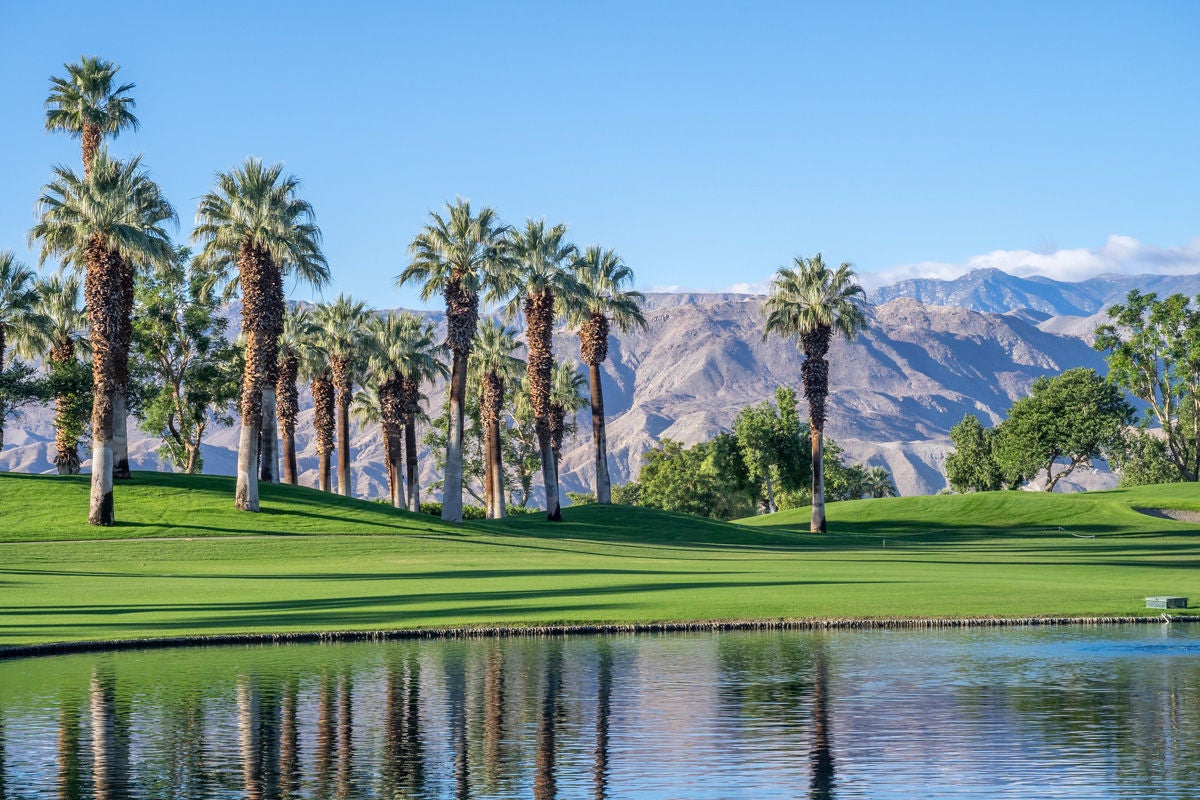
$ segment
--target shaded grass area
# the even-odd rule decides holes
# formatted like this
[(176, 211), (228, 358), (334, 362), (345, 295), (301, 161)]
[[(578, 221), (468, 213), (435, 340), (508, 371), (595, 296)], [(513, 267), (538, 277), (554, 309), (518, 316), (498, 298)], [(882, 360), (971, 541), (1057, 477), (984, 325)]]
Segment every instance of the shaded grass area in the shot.
[(1178, 485), (1075, 495), (1007, 493), (861, 501), (829, 505), (830, 535), (808, 534), (806, 508), (731, 524), (645, 509), (591, 506), (566, 509), (567, 522), (553, 526), (538, 516), (451, 526), (429, 517), (292, 487), (264, 486), (262, 515), (234, 511), (232, 478), (138, 474), (132, 484), (117, 486), (118, 527), (102, 530), (85, 525), (86, 480), (0, 474), (0, 592), (0, 646), (39, 642), (219, 634), (500, 625), (623, 623), (735, 619), (1096, 616), (1158, 615), (1143, 607), (1145, 595), (1176, 594), (1200, 598), (1200, 534), (1194, 525), (1138, 514), (1131, 507), (1200, 508), (1199, 487)]

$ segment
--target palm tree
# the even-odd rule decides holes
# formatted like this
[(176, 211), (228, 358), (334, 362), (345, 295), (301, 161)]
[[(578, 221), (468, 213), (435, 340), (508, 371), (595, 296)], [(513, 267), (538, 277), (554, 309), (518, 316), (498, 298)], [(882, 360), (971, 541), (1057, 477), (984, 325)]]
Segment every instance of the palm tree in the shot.
[[(18, 261), (12, 251), (0, 251), (0, 373), (4, 372), (6, 350), (11, 346), (23, 352), (40, 350), (47, 334), (49, 321), (37, 308), (38, 296), (34, 271)], [(4, 414), (0, 412), (0, 449), (4, 446)]]
[(88, 368), (78, 360), (88, 352), (87, 330), (88, 316), (80, 302), (81, 283), (78, 277), (59, 273), (39, 282), (37, 309), (49, 321), (48, 338), (45, 355), (55, 402), (55, 465), (59, 475), (80, 473), (79, 440), (84, 423), (82, 399), (91, 397), (91, 378), (84, 372)]
[(277, 343), (279, 348), (276, 387), (276, 409), (281, 445), (283, 468), (282, 483), (297, 485), (298, 471), (295, 443), (295, 430), (299, 399), (297, 380), (299, 376), (301, 363), (312, 354), (319, 357), (318, 332), (310, 307), (297, 305), (286, 312), (282, 331)]
[(576, 369), (574, 363), (567, 361), (558, 361), (555, 365), (552, 379), (550, 403), (550, 433), (556, 468), (561, 462), (562, 445), (566, 434), (575, 430), (574, 417), (587, 401), (587, 396), (582, 393), (586, 380)]
[(271, 480), (277, 477), (275, 388), (277, 383), (278, 339), (282, 332), (284, 312), (283, 277), (288, 271), (316, 287), (323, 285), (329, 275), (311, 205), (298, 197), (299, 181), (293, 176), (284, 176), (282, 163), (267, 167), (253, 157), (242, 166), (216, 176), (216, 189), (200, 198), (193, 239), (204, 244), (196, 259), (220, 281), (226, 282), (229, 294), (239, 287), (242, 295), (242, 330), (246, 337), (246, 357), (240, 408), (242, 418), (235, 503), (242, 510), (259, 511), (259, 502), (256, 470), (260, 432), (264, 448), (262, 461)]
[(374, 316), (364, 302), (356, 301), (345, 295), (339, 295), (333, 303), (318, 305), (315, 315), (315, 322), (319, 326), (321, 346), (328, 355), (337, 397), (337, 419), (338, 489), (341, 496), (351, 496), (350, 458), (350, 408), (353, 398), (353, 385), (360, 377), (366, 364), (366, 354), (372, 343), (370, 323)]
[(136, 84), (115, 85), (115, 76), (120, 68), (99, 57), (81, 57), (79, 64), (63, 64), (68, 77), (51, 76), (51, 91), (46, 100), (46, 129), (50, 131), (63, 131), (82, 140), (82, 157), (85, 179), (90, 173), (94, 157), (99, 150), (103, 136), (107, 134), (115, 138), (122, 130), (139, 128), (139, 123), (131, 110), (137, 103), (127, 94)]
[(520, 384), (524, 362), (512, 354), (520, 346), (515, 338), (516, 332), (490, 319), (481, 326), (472, 350), (470, 367), (479, 385), (481, 421), (484, 427), (485, 505), (487, 519), (502, 518), (506, 515), (503, 461), (501, 446), (501, 419), (506, 401), (505, 396), (507, 387)]
[(126, 163), (110, 158), (102, 150), (93, 157), (91, 174), (82, 179), (63, 166), (55, 168), (55, 180), (45, 186), (39, 203), (40, 219), (31, 232), (31, 239), (42, 241), (40, 262), (56, 254), (64, 266), (85, 272), (85, 301), (88, 314), (93, 361), (93, 463), (89, 523), (110, 526), (115, 522), (112, 493), (114, 394), (124, 384), (127, 353), (121, 346), (126, 305), (123, 286), (129, 265), (167, 263), (175, 254), (163, 224), (175, 220), (174, 210), (135, 158)]
[(389, 490), (389, 496), (394, 508), (407, 508), (401, 469), (401, 437), (402, 425), (397, 394), (398, 390), (391, 392), (384, 388), (379, 375), (372, 371), (366, 377), (359, 391), (354, 396), (350, 413), (358, 424), (364, 427), (374, 425), (380, 426), (384, 445), (384, 458)]
[(898, 493), (891, 475), (885, 467), (879, 466), (874, 466), (865, 471), (864, 489), (874, 498), (895, 497)]
[[(415, 421), (420, 412), (420, 384), (435, 375), (445, 375), (447, 370), (437, 357), (438, 348), (434, 341), (434, 327), (418, 316), (407, 311), (374, 318), (371, 327), (374, 343), (369, 364), (371, 373), (377, 385), (381, 426), (384, 439), (393, 507), (419, 511), (418, 467), (416, 445)], [(407, 467), (402, 470), (402, 459), (407, 451)], [(401, 483), (401, 476), (407, 471), (407, 485)]]
[(588, 247), (573, 266), (575, 276), (586, 291), (583, 301), (570, 315), (570, 324), (579, 331), (581, 361), (588, 365), (593, 437), (595, 447), (596, 495), (598, 503), (611, 504), (611, 486), (608, 469), (604, 405), (600, 366), (607, 358), (609, 331), (614, 326), (625, 332), (635, 327), (646, 328), (646, 322), (640, 307), (645, 297), (639, 292), (622, 288), (633, 282), (633, 272), (612, 249), (604, 250), (594, 245)]
[(318, 487), (321, 491), (332, 492), (331, 455), (334, 449), (336, 420), (336, 411), (335, 392), (332, 375), (327, 356), (314, 347), (308, 351), (302, 359), (300, 365), (300, 376), (310, 381), (310, 389), (314, 402), (313, 428), (318, 456)]
[(480, 291), (488, 287), (491, 273), (505, 261), (505, 234), (509, 228), (499, 223), (495, 210), (485, 207), (473, 216), (469, 202), (460, 198), (453, 205), (447, 204), (445, 216), (430, 211), (432, 221), (415, 237), (408, 248), (413, 260), (396, 279), (399, 286), (412, 281), (422, 282), (421, 297), (427, 301), (439, 293), (445, 298), (447, 322), (446, 344), (452, 355), (448, 441), (443, 494), (442, 519), (455, 522), (462, 521), (462, 452), (467, 363), (478, 320)]
[(561, 515), (556, 468), (550, 433), (550, 398), (554, 358), (552, 343), (553, 327), (560, 307), (571, 308), (584, 296), (584, 289), (567, 269), (578, 254), (576, 247), (565, 240), (567, 226), (560, 224), (547, 228), (543, 220), (529, 219), (524, 230), (512, 233), (510, 239), (511, 260), (498, 275), (493, 295), (496, 299), (512, 297), (505, 309), (506, 316), (512, 320), (520, 310), (525, 316), (528, 358), (526, 367), (541, 456), (548, 520), (561, 521)]
[(805, 354), (802, 370), (803, 389), (809, 408), (812, 466), (812, 511), (810, 531), (825, 532), (823, 456), (824, 448), (823, 437), (828, 389), (828, 363), (825, 358), (834, 333), (840, 333), (849, 340), (866, 325), (864, 290), (856, 281), (851, 264), (844, 262), (835, 270), (829, 270), (819, 253), (811, 258), (796, 257), (792, 268), (780, 268), (772, 280), (771, 293), (764, 307), (768, 314), (764, 337), (773, 332), (786, 337), (796, 336)]
[[(66, 131), (70, 136), (82, 139), (82, 158), (85, 179), (89, 175), (105, 134), (115, 138), (125, 129), (138, 129), (139, 122), (132, 112), (135, 102), (127, 93), (135, 87), (133, 83), (116, 86), (115, 77), (120, 68), (99, 57), (81, 57), (79, 64), (64, 64), (66, 78), (52, 76), (50, 93), (45, 101), (46, 111), (45, 128), (50, 131)], [(125, 262), (121, 278), (121, 326), (116, 354), (116, 384), (113, 395), (113, 474), (115, 478), (131, 478), (128, 454), (128, 420), (126, 396), (128, 369), (128, 354), (132, 339), (132, 314), (135, 264)]]

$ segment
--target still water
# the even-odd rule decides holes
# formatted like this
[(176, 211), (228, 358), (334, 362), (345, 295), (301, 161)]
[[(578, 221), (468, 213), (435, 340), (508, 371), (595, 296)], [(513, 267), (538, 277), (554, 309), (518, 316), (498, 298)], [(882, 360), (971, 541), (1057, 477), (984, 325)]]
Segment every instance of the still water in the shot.
[(6, 798), (929, 798), (956, 797), (1200, 798), (1200, 626), (1175, 625), (1091, 628), (739, 633), (299, 645), (141, 651), (0, 662), (0, 797)]

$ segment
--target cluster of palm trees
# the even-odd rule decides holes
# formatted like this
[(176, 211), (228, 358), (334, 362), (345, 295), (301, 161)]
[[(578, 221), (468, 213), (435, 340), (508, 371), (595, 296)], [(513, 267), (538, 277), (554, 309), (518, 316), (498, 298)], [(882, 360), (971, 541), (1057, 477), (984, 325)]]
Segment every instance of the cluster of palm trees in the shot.
[[(487, 516), (505, 515), (499, 429), (505, 397), (519, 387), (516, 331), (491, 323), (477, 331), (481, 300), (503, 306), (507, 320), (525, 319), (527, 400), (535, 418), (549, 518), (560, 519), (557, 463), (570, 402), (554, 402), (554, 383), (577, 390), (583, 379), (571, 368), (556, 374), (551, 334), (557, 321), (567, 317), (577, 324), (591, 377), (591, 398), (597, 450), (597, 498), (609, 499), (599, 367), (606, 355), (608, 328), (644, 325), (630, 271), (612, 250), (580, 249), (566, 240), (566, 227), (530, 220), (523, 231), (501, 223), (492, 208), (475, 212), (461, 199), (433, 218), (410, 244), (411, 259), (397, 282), (420, 281), (426, 300), (440, 293), (447, 302), (447, 334), (439, 345), (432, 326), (411, 313), (380, 316), (347, 296), (313, 309), (288, 310), (282, 285), (291, 276), (320, 289), (330, 278), (311, 204), (300, 197), (298, 179), (253, 157), (237, 168), (216, 174), (215, 187), (200, 199), (192, 238), (199, 248), (194, 260), (212, 290), (241, 300), (245, 363), (239, 400), (240, 428), (235, 506), (259, 511), (258, 481), (283, 481), (297, 481), (295, 432), (299, 379), (309, 380), (314, 400), (320, 488), (332, 490), (331, 454), (337, 450), (338, 492), (350, 495), (349, 423), (355, 383), (363, 384), (383, 430), (392, 502), (402, 508), (419, 509), (415, 424), (421, 413), (421, 384), (442, 373), (450, 376), (450, 418), (442, 517), (461, 521), (463, 409), (469, 368), (477, 372), (485, 426)], [(117, 83), (118, 66), (87, 56), (50, 81), (45, 127), (81, 139), (83, 174), (59, 165), (43, 190), (30, 240), (40, 245), (40, 265), (55, 257), (63, 270), (38, 290), (33, 273), (8, 253), (0, 254), (0, 371), (9, 344), (55, 361), (91, 352), (93, 486), (88, 521), (101, 526), (114, 524), (113, 479), (129, 476), (125, 411), (136, 271), (168, 262), (175, 255), (167, 227), (177, 223), (176, 213), (137, 156), (123, 161), (108, 154), (103, 141), (138, 127), (130, 83)], [(79, 471), (77, 444), (60, 442), (60, 471)], [(77, 301), (82, 276), (85, 324)]]

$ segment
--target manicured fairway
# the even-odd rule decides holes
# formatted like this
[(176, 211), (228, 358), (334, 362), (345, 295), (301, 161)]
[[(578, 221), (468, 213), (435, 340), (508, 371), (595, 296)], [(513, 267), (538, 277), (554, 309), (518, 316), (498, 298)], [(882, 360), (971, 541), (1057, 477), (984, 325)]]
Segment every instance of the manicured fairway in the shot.
[(1200, 509), (1200, 486), (1178, 485), (1076, 495), (1011, 493), (857, 501), (829, 506), (831, 535), (809, 535), (803, 510), (729, 524), (642, 509), (591, 506), (565, 509), (566, 523), (553, 526), (537, 516), (450, 527), (433, 518), (291, 487), (263, 486), (263, 515), (234, 512), (232, 479), (137, 473), (132, 484), (117, 486), (118, 527), (103, 530), (85, 525), (87, 479), (0, 475), (0, 646), (39, 642), (265, 632), (566, 623), (870, 617), (993, 617), (1158, 615), (1143, 608), (1145, 595), (1183, 594), (1200, 606), (1200, 526), (1139, 514), (1133, 507)]

